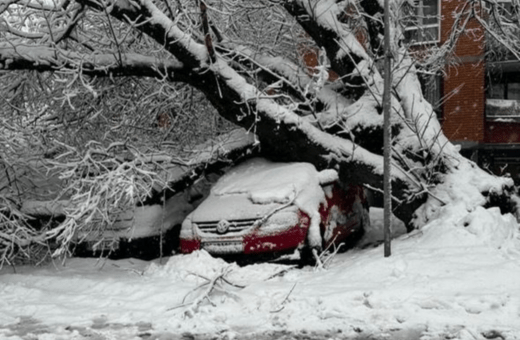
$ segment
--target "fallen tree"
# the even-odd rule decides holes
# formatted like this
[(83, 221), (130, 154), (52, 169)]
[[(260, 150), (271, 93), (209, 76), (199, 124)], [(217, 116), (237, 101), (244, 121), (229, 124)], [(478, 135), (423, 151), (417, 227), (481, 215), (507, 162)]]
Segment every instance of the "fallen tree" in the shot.
[[(6, 190), (2, 190), (1, 198), (13, 198), (4, 202), (1, 217), (15, 217), (15, 219), (0, 220), (2, 226), (5, 254), (14, 253), (35, 243), (46, 245), (46, 240), (52, 239), (62, 244), (52, 250), (54, 255), (67, 253), (71, 243), (92, 242), (94, 250), (102, 241), (123, 239), (127, 241), (164, 235), (180, 225), (185, 218), (209, 192), (210, 187), (223, 169), (236, 160), (255, 155), (258, 151), (253, 136), (242, 129), (237, 129), (197, 146), (186, 156), (186, 160), (166, 154), (144, 154), (134, 153), (135, 158), (126, 160), (116, 156), (110, 157), (109, 149), (90, 149), (90, 156), (77, 155), (77, 160), (64, 164), (49, 159), (2, 168), (4, 175), (0, 184), (3, 189), (15, 187), (20, 190), (17, 196)], [(40, 228), (39, 232), (30, 227), (31, 222)], [(41, 230), (46, 221), (50, 227)]]
[[(12, 80), (14, 72), (29, 70), (45, 74), (46, 105), (38, 105), (35, 94), (15, 81), (1, 89), (12, 112), (26, 111), (34, 128), (42, 134), (31, 138), (47, 138), (51, 130), (53, 140), (62, 140), (56, 120), (66, 121), (70, 125), (78, 121), (69, 117), (64, 107), (82, 107), (80, 120), (88, 122), (103, 116), (110, 125), (114, 100), (106, 89), (118, 82), (117, 77), (145, 78), (149, 89), (155, 83), (162, 95), (169, 84), (183, 83), (200, 91), (220, 116), (250, 132), (263, 154), (277, 160), (310, 162), (319, 169), (332, 168), (337, 170), (343, 183), (363, 184), (377, 196), (381, 195), (383, 178), (382, 143), (382, 98), (384, 90), (380, 60), (383, 55), (381, 36), (383, 32), (381, 4), (375, 0), (363, 0), (359, 2), (320, 0), (259, 1), (252, 3), (240, 1), (155, 2), (151, 0), (80, 0), (49, 3), (33, 2), (29, 0), (1, 0), (0, 5), (4, 29), (0, 41), (0, 62), (3, 78)], [(404, 2), (392, 1), (392, 35), (393, 77), (392, 90), (392, 178), (394, 214), (406, 223), (409, 229), (418, 228), (437, 216), (442, 206), (464, 201), (469, 212), (477, 206), (500, 206), (504, 212), (514, 211), (512, 180), (488, 174), (460, 155), (458, 150), (444, 135), (430, 104), (424, 98), (417, 75), (417, 62), (405, 43), (399, 15)], [(84, 197), (86, 192), (92, 193), (91, 179), (97, 176), (97, 184), (122, 163), (116, 160), (124, 152), (146, 158), (153, 143), (153, 137), (145, 151), (131, 148), (128, 135), (118, 135), (114, 127), (110, 143), (117, 143), (118, 153), (106, 152), (113, 147), (102, 138), (85, 148), (66, 148), (53, 155), (53, 168), (69, 181), (64, 192)], [(101, 214), (123, 201), (128, 207), (145, 201), (158, 182), (158, 192), (175, 185), (176, 180), (161, 177), (157, 167), (150, 171), (134, 161), (135, 172), (122, 174), (123, 178), (133, 178), (118, 189), (108, 189), (113, 200), (102, 208), (94, 204), (89, 212)], [(437, 59), (420, 61), (432, 65), (452, 50), (457, 38), (464, 30), (464, 19), (476, 14), (461, 12), (456, 33), (434, 54)], [(52, 230), (51, 236), (61, 238), (66, 243), (77, 228), (78, 218), (71, 214), (70, 226)], [(144, 98), (150, 112), (164, 119), (161, 105), (180, 99), (170, 94), (160, 104)], [(137, 84), (120, 84), (118, 90), (135, 94), (141, 91)], [(319, 60), (316, 66), (300, 61), (309, 52)], [(112, 165), (88, 163), (94, 153)], [(72, 159), (86, 161), (80, 172)], [(150, 115), (142, 107), (135, 117)], [(165, 128), (178, 127), (174, 121), (168, 120)], [(85, 201), (79, 200), (74, 205), (79, 208)], [(128, 188), (139, 188), (130, 194)], [(30, 24), (23, 18), (33, 18)]]

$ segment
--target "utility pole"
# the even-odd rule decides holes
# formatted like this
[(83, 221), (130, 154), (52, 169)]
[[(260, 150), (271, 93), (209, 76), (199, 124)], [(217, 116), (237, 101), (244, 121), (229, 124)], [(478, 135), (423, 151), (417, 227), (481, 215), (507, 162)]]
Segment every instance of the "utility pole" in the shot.
[(390, 42), (390, 35), (389, 0), (385, 0), (384, 3), (384, 88), (383, 101), (384, 123), (384, 181), (383, 185), (384, 189), (384, 256), (388, 258), (391, 254), (391, 213), (392, 209), (391, 188), (391, 168), (390, 164), (391, 160), (391, 130), (390, 121), (391, 99), (391, 93), (392, 75), (391, 64), (392, 56)]

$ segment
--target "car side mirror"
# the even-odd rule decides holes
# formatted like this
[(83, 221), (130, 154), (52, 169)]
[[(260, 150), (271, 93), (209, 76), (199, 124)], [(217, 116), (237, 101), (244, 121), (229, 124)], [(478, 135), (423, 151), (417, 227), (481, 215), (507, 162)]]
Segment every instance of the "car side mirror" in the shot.
[(325, 186), (330, 185), (338, 181), (339, 177), (337, 171), (333, 169), (327, 169), (320, 171), (318, 174), (319, 182), (321, 186)]

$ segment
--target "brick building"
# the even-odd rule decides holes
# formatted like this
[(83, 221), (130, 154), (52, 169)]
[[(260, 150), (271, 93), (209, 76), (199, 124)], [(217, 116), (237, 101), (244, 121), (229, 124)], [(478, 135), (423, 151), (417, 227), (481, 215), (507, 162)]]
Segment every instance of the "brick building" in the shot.
[[(432, 103), (439, 103), (436, 110), (446, 136), (453, 142), (461, 146), (463, 154), (497, 174), (510, 173), (517, 184), (520, 184), (520, 61), (505, 60), (492, 61), (486, 55), (487, 44), (483, 28), (474, 18), (469, 24), (465, 34), (459, 40), (452, 57), (458, 66), (447, 66), (442, 76), (437, 77), (436, 81), (429, 81), (423, 84), (425, 94)], [(456, 15), (466, 0), (419, 0), (415, 9), (417, 16), (427, 19), (417, 20), (407, 29), (413, 44), (443, 44), (448, 38), (454, 24)], [(420, 33), (413, 32), (420, 26)]]

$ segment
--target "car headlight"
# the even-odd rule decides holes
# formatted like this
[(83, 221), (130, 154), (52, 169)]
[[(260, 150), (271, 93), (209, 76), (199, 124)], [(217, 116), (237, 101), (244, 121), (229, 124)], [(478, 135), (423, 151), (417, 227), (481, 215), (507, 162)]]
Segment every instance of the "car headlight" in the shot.
[(279, 231), (288, 229), (300, 225), (300, 217), (298, 213), (298, 210), (295, 206), (294, 209), (285, 209), (278, 212), (269, 217), (260, 227), (259, 232), (263, 234), (271, 234)]

